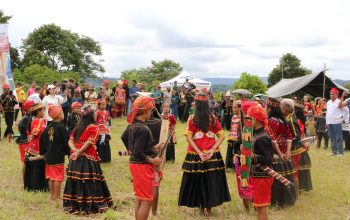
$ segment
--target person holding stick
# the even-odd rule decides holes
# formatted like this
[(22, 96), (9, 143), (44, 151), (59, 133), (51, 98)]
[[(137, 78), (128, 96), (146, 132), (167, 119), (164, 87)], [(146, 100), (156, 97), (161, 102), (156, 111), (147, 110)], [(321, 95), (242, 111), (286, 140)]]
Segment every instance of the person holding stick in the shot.
[(154, 169), (162, 163), (162, 159), (157, 156), (157, 150), (165, 146), (161, 143), (154, 146), (154, 140), (150, 130), (144, 123), (150, 119), (152, 111), (155, 107), (153, 98), (149, 97), (138, 97), (133, 103), (131, 112), (127, 117), (128, 126), (121, 136), (122, 141), (126, 147), (131, 153), (129, 167), (133, 182), (134, 193), (136, 197), (135, 208), (135, 219), (140, 220), (148, 219), (149, 213), (153, 203), (153, 184), (155, 177)]

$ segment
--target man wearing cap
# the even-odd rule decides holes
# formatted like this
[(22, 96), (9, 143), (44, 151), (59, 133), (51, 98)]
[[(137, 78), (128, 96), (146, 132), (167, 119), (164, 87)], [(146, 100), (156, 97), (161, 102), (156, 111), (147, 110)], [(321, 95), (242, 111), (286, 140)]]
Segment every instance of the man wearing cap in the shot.
[(330, 96), (331, 100), (328, 101), (327, 104), (326, 123), (328, 127), (328, 131), (331, 142), (332, 154), (331, 152), (330, 156), (336, 156), (334, 155), (343, 156), (344, 154), (343, 141), (342, 128), (343, 108), (338, 98), (339, 92), (336, 88), (332, 88), (330, 92)]
[(68, 90), (65, 90), (64, 93), (64, 97), (63, 97), (60, 95), (56, 95), (56, 87), (53, 85), (49, 85), (48, 87), (49, 95), (45, 96), (42, 101), (45, 106), (45, 115), (44, 117), (45, 119), (48, 123), (52, 121), (52, 118), (49, 116), (48, 111), (48, 107), (50, 104), (61, 105), (67, 101), (67, 95)]
[(17, 103), (16, 97), (13, 94), (11, 90), (10, 92), (10, 86), (6, 83), (4, 83), (2, 87), (3, 87), (3, 93), (0, 97), (0, 112), (4, 114), (6, 125), (6, 129), (4, 133), (4, 138), (6, 138), (9, 134), (9, 142), (14, 133), (12, 128), (14, 120), (14, 107)]

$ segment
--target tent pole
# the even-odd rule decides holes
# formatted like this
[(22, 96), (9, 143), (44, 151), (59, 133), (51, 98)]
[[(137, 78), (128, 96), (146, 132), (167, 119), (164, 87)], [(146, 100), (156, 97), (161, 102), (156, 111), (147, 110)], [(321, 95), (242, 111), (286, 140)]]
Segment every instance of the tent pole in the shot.
[(325, 98), (325, 86), (326, 72), (326, 65), (324, 62), (323, 77), (324, 75), (323, 80), (323, 98)]

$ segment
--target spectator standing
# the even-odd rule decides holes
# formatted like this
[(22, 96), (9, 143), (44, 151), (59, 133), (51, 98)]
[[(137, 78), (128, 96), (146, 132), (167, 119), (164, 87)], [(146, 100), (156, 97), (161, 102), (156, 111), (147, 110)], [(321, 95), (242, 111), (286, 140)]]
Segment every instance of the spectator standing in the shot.
[(182, 119), (185, 106), (186, 102), (186, 98), (184, 90), (184, 87), (180, 87), (179, 90), (179, 99), (178, 114), (179, 119)]
[(128, 115), (131, 109), (130, 98), (130, 92), (127, 82), (127, 80), (123, 80), (123, 88), (125, 91), (125, 115)]
[(19, 109), (16, 109), (15, 112), (15, 119), (13, 120), (17, 121), (17, 116), (18, 118), (19, 111), (21, 111), (22, 118), (24, 116), (22, 108), (23, 104), (24, 103), (26, 99), (24, 89), (23, 91), (22, 83), (20, 82), (18, 82), (16, 86), (16, 90), (17, 100), (19, 105)]
[(14, 133), (13, 131), (14, 113), (14, 108), (17, 103), (16, 97), (14, 96), (12, 91), (10, 91), (10, 86), (6, 83), (5, 83), (2, 85), (3, 89), (3, 93), (0, 97), (0, 112), (2, 112), (5, 118), (6, 125), (6, 129), (4, 133), (4, 138), (9, 137), (9, 143)]
[(61, 95), (57, 95), (56, 92), (56, 87), (53, 85), (49, 85), (47, 88), (49, 93), (48, 95), (44, 97), (42, 101), (45, 107), (45, 111), (44, 118), (49, 124), (52, 120), (52, 119), (48, 114), (48, 107), (50, 104), (61, 105), (67, 101), (67, 97), (66, 94), (63, 98)]
[(326, 123), (328, 126), (328, 131), (331, 142), (332, 154), (331, 152), (330, 156), (336, 156), (334, 155), (343, 156), (344, 152), (343, 142), (342, 127), (342, 122), (343, 110), (340, 103), (341, 103), (339, 99), (338, 98), (339, 92), (336, 88), (332, 88), (330, 92), (330, 96), (331, 100), (327, 101), (327, 106)]
[[(155, 106), (159, 113), (161, 112), (161, 102), (162, 94), (160, 90), (160, 86), (155, 85), (153, 90), (151, 96), (154, 100), (155, 102)], [(158, 114), (156, 113), (158, 112), (154, 112), (153, 115), (155, 118), (159, 118)]]
[(324, 149), (327, 149), (328, 147), (329, 138), (328, 133), (326, 126), (326, 113), (325, 109), (324, 109), (321, 115), (317, 118), (316, 123), (316, 131), (318, 140), (317, 141), (317, 148), (320, 148), (321, 142), (323, 137), (324, 139)]
[(35, 105), (36, 104), (42, 101), (41, 97), (40, 99), (41, 86), (40, 88), (39, 86), (35, 88), (35, 93), (31, 94), (28, 98), (28, 100), (30, 100), (34, 101)]
[(174, 90), (172, 91), (171, 104), (171, 112), (174, 116), (177, 121), (178, 118), (178, 111), (179, 97), (176, 90)]
[(170, 104), (171, 102), (172, 93), (171, 91), (171, 87), (169, 87), (171, 86), (167, 87), (165, 92), (163, 94), (163, 103), (167, 103)]
[[(350, 112), (350, 98), (345, 99), (345, 97), (350, 93), (343, 92), (343, 94), (342, 94), (340, 102), (339, 107), (347, 107)], [(350, 136), (348, 133), (346, 136), (348, 137), (344, 137), (346, 146), (345, 148), (346, 150), (350, 150), (349, 141), (350, 143)], [(348, 123), (350, 124), (350, 117)], [(346, 144), (347, 142), (348, 144), (348, 145)], [(349, 133), (349, 131), (347, 132)]]
[(27, 96), (29, 97), (31, 95), (35, 93), (36, 83), (34, 82), (32, 82), (31, 86), (28, 90)]
[[(132, 104), (136, 99), (138, 95), (137, 92), (140, 92), (140, 88), (138, 87), (137, 86), (137, 82), (136, 80), (132, 80), (132, 87), (129, 88), (129, 93)], [(130, 108), (131, 110), (131, 105)]]

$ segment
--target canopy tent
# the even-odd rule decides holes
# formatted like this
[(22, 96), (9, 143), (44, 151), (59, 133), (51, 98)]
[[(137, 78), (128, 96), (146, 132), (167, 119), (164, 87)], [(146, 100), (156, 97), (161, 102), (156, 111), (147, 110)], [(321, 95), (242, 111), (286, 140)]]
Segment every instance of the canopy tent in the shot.
[(177, 85), (180, 86), (182, 86), (187, 78), (189, 79), (189, 82), (195, 85), (197, 89), (205, 88), (208, 90), (212, 89), (211, 88), (211, 82), (205, 81), (192, 76), (189, 74), (185, 72), (183, 72), (174, 78), (164, 82), (160, 83), (161, 88), (164, 88), (170, 86), (172, 87), (173, 86), (175, 81), (177, 81)]
[(337, 84), (324, 74), (324, 72), (319, 72), (321, 73), (316, 73), (296, 78), (288, 79), (283, 79), (275, 85), (268, 89), (267, 94), (271, 97), (282, 97), (293, 93), (298, 91), (302, 91), (311, 95), (315, 97), (323, 97), (323, 91), (324, 79), (325, 81), (325, 96), (329, 98), (329, 93), (331, 88), (336, 87), (341, 91), (347, 91), (349, 90)]

